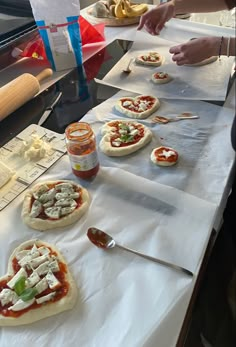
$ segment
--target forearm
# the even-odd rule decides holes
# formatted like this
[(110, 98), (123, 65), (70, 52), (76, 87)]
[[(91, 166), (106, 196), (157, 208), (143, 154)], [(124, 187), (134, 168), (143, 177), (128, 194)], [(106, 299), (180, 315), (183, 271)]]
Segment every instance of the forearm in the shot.
[(175, 10), (174, 9), (175, 14), (189, 13), (190, 12), (196, 13), (213, 12), (224, 10), (229, 8), (224, 0), (171, 0), (174, 4)]

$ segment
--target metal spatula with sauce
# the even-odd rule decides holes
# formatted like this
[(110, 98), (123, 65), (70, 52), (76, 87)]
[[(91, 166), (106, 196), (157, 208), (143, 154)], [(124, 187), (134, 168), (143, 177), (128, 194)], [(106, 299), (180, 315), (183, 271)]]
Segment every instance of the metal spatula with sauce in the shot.
[(98, 247), (100, 248), (107, 249), (111, 249), (115, 247), (125, 250), (140, 256), (144, 258), (160, 264), (171, 268), (175, 270), (180, 271), (190, 276), (194, 276), (192, 272), (186, 269), (181, 267), (153, 257), (144, 254), (124, 246), (117, 244), (113, 238), (110, 235), (99, 229), (94, 227), (90, 227), (87, 232), (87, 235), (90, 241)]

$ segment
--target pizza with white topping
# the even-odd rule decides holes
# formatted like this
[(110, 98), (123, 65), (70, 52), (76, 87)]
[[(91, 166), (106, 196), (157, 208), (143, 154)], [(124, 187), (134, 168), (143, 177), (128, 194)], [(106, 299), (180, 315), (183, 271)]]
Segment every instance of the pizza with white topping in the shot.
[(133, 97), (123, 97), (118, 100), (115, 105), (115, 109), (121, 113), (131, 118), (140, 119), (144, 119), (148, 117), (160, 107), (160, 103), (158, 99), (156, 97), (148, 95), (139, 95), (141, 96)]
[(153, 74), (152, 73), (151, 80), (156, 84), (162, 84), (170, 82), (172, 79), (172, 78), (168, 73), (164, 72), (157, 72)]
[(171, 166), (177, 163), (178, 159), (178, 152), (172, 148), (163, 146), (161, 146), (154, 149), (153, 150), (150, 157), (152, 162), (157, 165), (162, 166)]
[(8, 264), (7, 274), (0, 278), (0, 326), (14, 326), (28, 324), (73, 308), (77, 298), (77, 290), (75, 282), (68, 268), (66, 261), (55, 246), (40, 240), (34, 239), (23, 243), (16, 248), (11, 255)]
[(152, 138), (152, 133), (149, 128), (137, 122), (133, 121), (118, 120), (114, 120), (107, 123), (102, 127), (101, 132), (103, 136), (100, 142), (99, 146), (102, 152), (109, 156), (124, 156), (135, 152), (150, 142)]
[(135, 62), (138, 64), (152, 66), (158, 67), (159, 66), (162, 64), (164, 59), (158, 52), (153, 51), (145, 54), (145, 53), (135, 58)]
[(69, 180), (59, 180), (57, 181), (48, 181), (37, 184), (27, 192), (24, 198), (22, 212), (21, 216), (25, 224), (34, 229), (42, 231), (66, 226), (74, 223), (79, 220), (82, 216), (89, 208), (90, 198), (87, 190), (77, 183)]

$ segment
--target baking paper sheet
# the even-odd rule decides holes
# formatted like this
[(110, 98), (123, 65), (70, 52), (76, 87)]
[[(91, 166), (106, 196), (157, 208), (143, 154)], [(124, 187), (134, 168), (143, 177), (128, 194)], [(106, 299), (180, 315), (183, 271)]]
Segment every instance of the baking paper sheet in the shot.
[[(234, 116), (234, 110), (212, 104), (206, 102), (182, 100), (159, 99), (161, 107), (147, 119), (138, 121), (149, 127), (153, 134), (153, 139), (149, 144), (140, 150), (128, 156), (118, 157), (108, 157), (100, 151), (99, 154), (100, 160), (104, 166), (109, 166), (118, 167), (156, 182), (177, 188), (211, 202), (220, 204), (225, 185), (224, 183), (232, 169), (235, 158), (235, 154), (232, 148), (230, 132)], [(105, 122), (117, 119), (124, 119), (132, 121), (133, 119), (125, 116), (114, 110), (114, 106), (118, 99), (123, 96), (137, 96), (137, 94), (121, 91), (112, 97), (88, 112), (84, 119), (91, 123), (93, 128), (97, 135), (97, 142), (99, 143), (101, 139), (100, 129)], [(175, 166), (169, 167), (162, 167), (154, 165), (150, 160), (150, 156), (152, 149), (161, 145), (169, 146), (177, 150), (179, 154), (179, 161)], [(189, 112), (200, 117), (197, 119), (187, 120), (183, 120), (166, 124), (153, 124), (151, 119), (157, 115), (170, 117), (174, 117), (183, 112)]]
[[(222, 57), (213, 63), (203, 66), (194, 67), (186, 66), (177, 66), (172, 60), (172, 56), (169, 52), (170, 47), (175, 46), (177, 42), (168, 41), (156, 36), (152, 36), (143, 31), (136, 34), (135, 42), (131, 48), (108, 73), (102, 80), (94, 79), (99, 83), (104, 83), (121, 89), (138, 93), (149, 94), (162, 98), (176, 99), (211, 100), (225, 100), (227, 88), (233, 62), (233, 58)], [(126, 74), (123, 71), (127, 66), (130, 59), (134, 59), (140, 55), (147, 54), (151, 51), (158, 51), (164, 58), (164, 62), (160, 67), (146, 66), (134, 63), (131, 66), (132, 73)], [(152, 74), (160, 71), (169, 73), (172, 77), (172, 81), (168, 83), (159, 85), (152, 82), (151, 79)]]
[[(175, 263), (197, 272), (209, 237), (216, 209), (213, 205), (180, 191), (157, 184), (119, 169), (102, 167), (95, 180), (85, 185), (90, 193), (92, 201), (89, 210), (78, 223), (65, 228), (41, 233), (25, 226), (20, 217), (23, 195), (2, 212), (0, 238), (2, 253), (0, 268), (1, 275), (5, 273), (9, 256), (15, 247), (24, 241), (33, 238), (39, 238), (57, 246), (66, 259), (78, 286), (78, 301), (73, 309), (26, 326), (0, 328), (0, 347), (13, 346), (16, 340), (19, 346), (63, 346), (102, 347), (106, 346), (119, 347), (141, 346), (156, 347), (155, 340), (159, 341), (159, 346), (165, 346), (165, 333), (168, 328), (165, 322), (173, 313), (178, 314), (182, 302), (189, 298), (190, 291), (196, 279), (186, 275), (118, 249), (107, 251), (96, 248), (85, 235), (89, 226), (96, 226), (110, 233), (119, 243)], [(66, 155), (39, 181), (65, 178), (77, 180), (71, 173), (69, 160)], [(163, 329), (159, 330), (163, 323)]]

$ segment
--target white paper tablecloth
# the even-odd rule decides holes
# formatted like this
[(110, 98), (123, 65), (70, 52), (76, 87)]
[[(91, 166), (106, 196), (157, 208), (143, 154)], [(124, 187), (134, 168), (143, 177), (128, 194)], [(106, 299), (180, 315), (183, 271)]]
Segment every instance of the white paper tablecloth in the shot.
[[(56, 245), (65, 257), (73, 274), (78, 287), (78, 302), (72, 310), (23, 327), (6, 327), (0, 329), (0, 347), (14, 346), (16, 342), (18, 346), (53, 346), (108, 347), (153, 346), (166, 347), (166, 330), (171, 322), (171, 316), (180, 309), (187, 309), (181, 305), (189, 298), (196, 277), (191, 278), (181, 273), (151, 262), (130, 253), (117, 249), (106, 251), (96, 248), (87, 238), (86, 233), (89, 226), (96, 226), (110, 233), (120, 243), (185, 267), (197, 273), (212, 227), (216, 206), (175, 189), (166, 187), (116, 168), (102, 168), (95, 180), (86, 184), (92, 199), (89, 211), (77, 224), (61, 229), (41, 233), (25, 226), (20, 217), (23, 194), (1, 213), (1, 224), (0, 241), (2, 249), (0, 268), (1, 275), (5, 273), (9, 255), (18, 244), (32, 238), (39, 238)], [(71, 172), (68, 157), (66, 156), (40, 179), (76, 179)], [(168, 338), (174, 345), (182, 321), (177, 319), (177, 323)]]
[[(155, 113), (145, 120), (139, 120), (145, 125), (149, 126), (153, 134), (153, 138), (151, 142), (139, 151), (126, 157), (116, 157), (110, 158), (103, 154), (99, 153), (103, 165), (118, 167), (156, 182), (171, 186), (218, 205), (220, 204), (225, 187), (225, 183), (233, 166), (235, 158), (235, 154), (232, 148), (230, 138), (231, 128), (234, 116), (234, 110), (204, 102), (196, 101), (159, 99), (161, 106)], [(85, 120), (91, 122), (94, 130), (97, 134), (98, 143), (101, 139), (100, 128), (104, 122), (116, 119), (133, 119), (123, 116), (114, 109), (114, 105), (121, 96), (134, 96), (138, 95), (129, 92), (121, 91), (94, 108), (85, 116)], [(150, 161), (150, 154), (153, 148), (162, 145), (175, 148), (179, 154), (179, 160), (177, 165), (167, 168), (156, 166)], [(160, 115), (173, 117), (183, 112), (190, 112), (195, 115), (199, 115), (199, 119), (187, 120), (165, 124), (152, 124), (151, 119), (156, 115)]]

